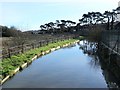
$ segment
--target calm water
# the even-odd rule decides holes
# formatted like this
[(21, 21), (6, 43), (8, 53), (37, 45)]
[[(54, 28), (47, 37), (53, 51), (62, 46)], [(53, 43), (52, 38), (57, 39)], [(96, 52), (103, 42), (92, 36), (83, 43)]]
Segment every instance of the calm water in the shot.
[[(65, 47), (67, 48), (60, 49), (44, 56), (39, 58), (33, 62), (30, 66), (26, 68), (22, 71), (18, 73), (12, 78), (5, 83), (4, 83), (3, 87), (10, 88), (28, 88), (26, 87), (33, 88), (107, 88), (107, 85), (103, 75), (103, 72), (99, 63), (100, 62), (95, 61), (94, 58), (95, 57), (89, 56), (84, 53), (82, 49), (80, 49), (80, 45), (76, 44), (76, 45), (69, 47)], [(82, 44), (82, 40), (80, 43)]]

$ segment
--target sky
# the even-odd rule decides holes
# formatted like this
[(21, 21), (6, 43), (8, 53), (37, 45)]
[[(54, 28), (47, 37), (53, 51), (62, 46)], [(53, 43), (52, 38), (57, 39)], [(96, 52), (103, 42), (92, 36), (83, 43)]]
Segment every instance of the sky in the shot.
[(11, 27), (9, 26), (14, 26), (18, 29), (22, 31), (31, 30), (39, 30), (40, 25), (51, 22), (55, 22), (57, 20), (71, 20), (77, 22), (79, 22), (80, 17), (81, 19), (83, 14), (94, 11), (95, 12), (99, 11), (100, 12), (102, 13), (107, 10), (110, 11), (113, 9), (117, 8), (119, 0), (0, 0), (0, 25), (6, 26)]

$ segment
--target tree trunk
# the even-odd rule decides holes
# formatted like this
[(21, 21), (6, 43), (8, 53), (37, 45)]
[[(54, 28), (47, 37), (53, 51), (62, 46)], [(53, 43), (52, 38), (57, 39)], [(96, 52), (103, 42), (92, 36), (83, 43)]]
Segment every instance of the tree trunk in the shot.
[(109, 28), (110, 25), (109, 24), (110, 20), (108, 16), (108, 23), (107, 28), (109, 31), (110, 26)]
[(112, 17), (111, 26), (111, 30), (113, 30), (113, 22), (114, 24), (113, 14)]

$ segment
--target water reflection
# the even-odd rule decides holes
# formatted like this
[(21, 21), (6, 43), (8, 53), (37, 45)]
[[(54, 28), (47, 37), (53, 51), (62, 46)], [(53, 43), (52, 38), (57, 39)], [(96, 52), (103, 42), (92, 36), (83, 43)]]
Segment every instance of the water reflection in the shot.
[(96, 54), (97, 48), (97, 43), (93, 42), (90, 42), (86, 40), (84, 40), (78, 43), (79, 46), (80, 44), (80, 49), (82, 49), (84, 53), (84, 54), (88, 54), (89, 56), (94, 55)]
[(90, 58), (91, 56), (91, 59), (89, 63), (91, 66), (91, 67), (96, 68), (100, 67), (99, 59), (97, 55), (97, 43), (88, 41), (86, 40), (84, 40), (80, 42), (77, 44), (81, 47), (79, 48), (82, 49), (84, 54), (87, 54)]
[[(99, 51), (97, 47), (98, 47), (98, 44), (94, 42), (86, 41), (88, 40), (84, 40), (78, 43), (78, 44), (85, 54), (86, 54), (90, 57), (92, 57), (90, 63), (88, 63), (92, 66), (90, 67), (96, 68), (101, 67), (103, 74), (104, 77), (106, 81), (108, 89), (109, 88), (120, 88), (120, 67), (116, 65), (118, 64), (115, 63), (115, 60), (114, 60), (110, 62), (109, 62), (105, 59), (107, 58), (102, 57), (99, 52), (99, 55), (98, 53)], [(103, 54), (105, 54), (104, 52), (100, 52)], [(110, 58), (108, 57), (107, 57), (108, 60)], [(100, 48), (102, 48), (101, 46)]]

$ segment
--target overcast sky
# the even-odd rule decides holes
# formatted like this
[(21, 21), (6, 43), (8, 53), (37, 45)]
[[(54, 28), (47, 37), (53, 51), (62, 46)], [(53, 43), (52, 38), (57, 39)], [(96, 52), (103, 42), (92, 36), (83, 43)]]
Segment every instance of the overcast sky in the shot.
[(98, 11), (103, 13), (103, 12), (107, 10), (112, 11), (112, 9), (113, 9), (117, 8), (118, 4), (118, 1), (120, 1), (120, 0), (17, 0), (0, 0), (0, 25), (10, 26), (14, 26), (19, 29), (23, 31), (28, 30), (36, 29), (40, 29), (39, 26), (46, 23), (51, 22), (51, 21), (54, 22), (57, 20), (63, 20), (61, 19), (76, 21), (77, 23), (79, 18), (80, 19), (84, 13), (90, 12), (93, 11)]

